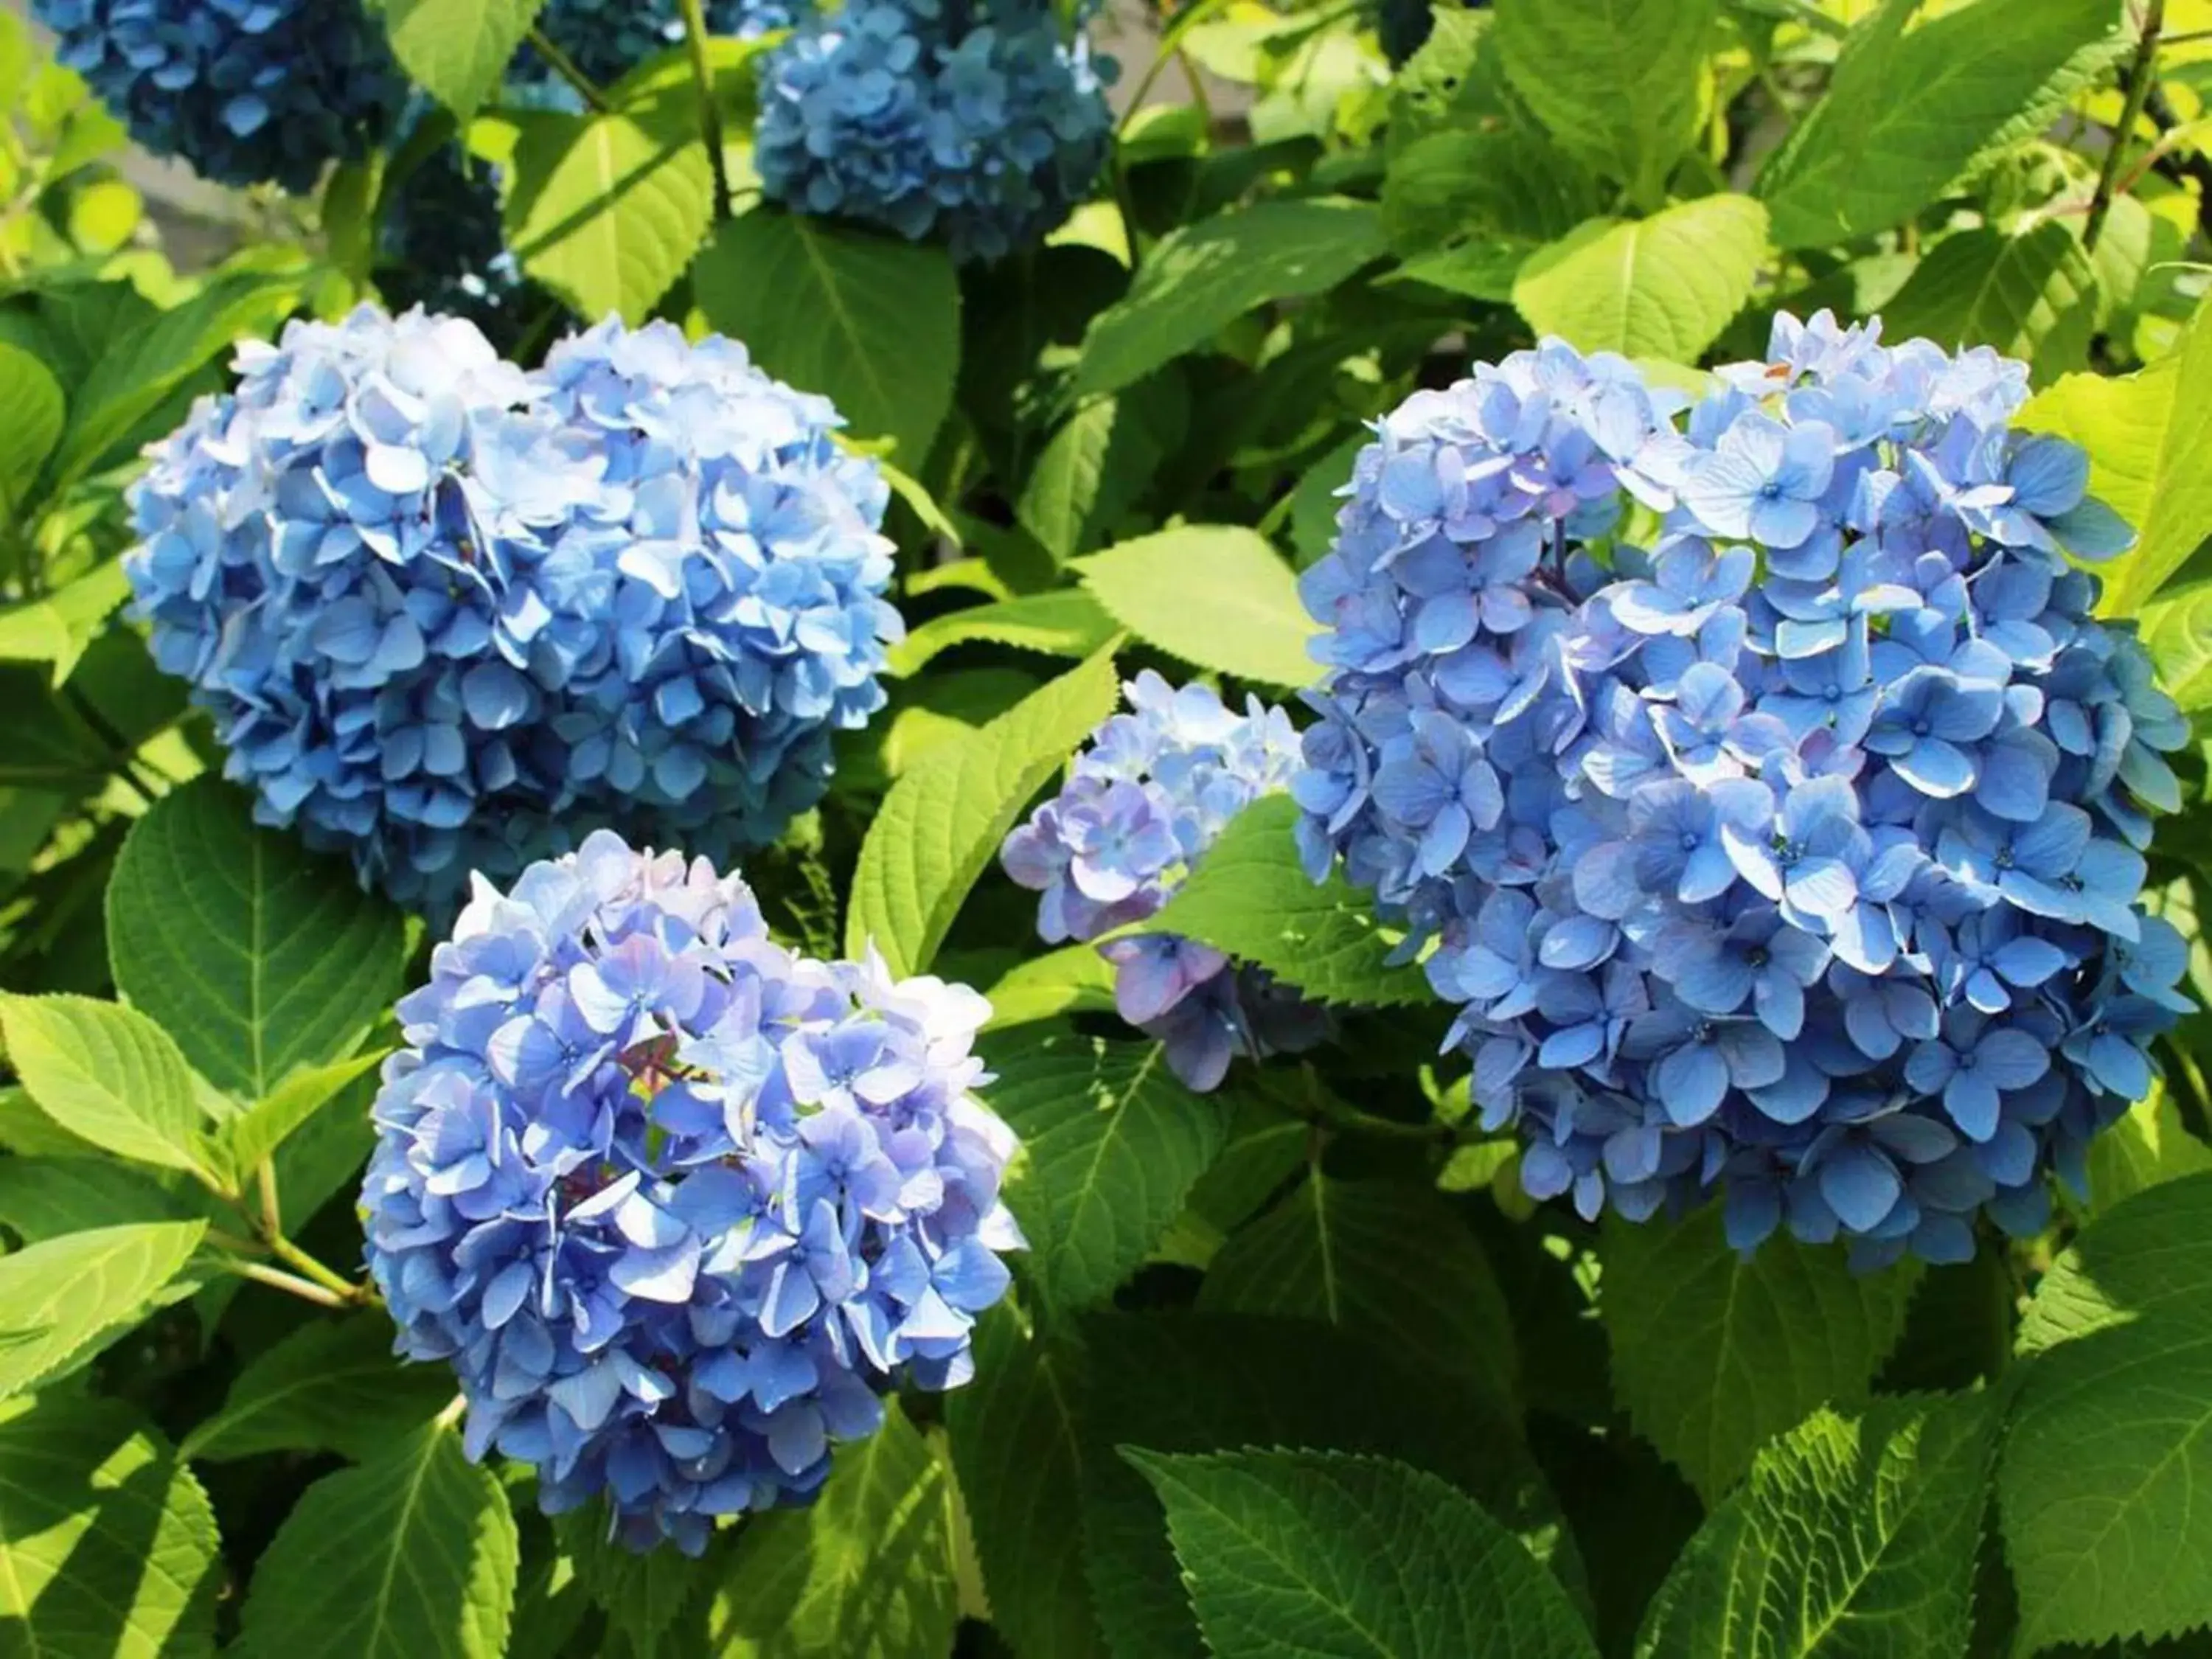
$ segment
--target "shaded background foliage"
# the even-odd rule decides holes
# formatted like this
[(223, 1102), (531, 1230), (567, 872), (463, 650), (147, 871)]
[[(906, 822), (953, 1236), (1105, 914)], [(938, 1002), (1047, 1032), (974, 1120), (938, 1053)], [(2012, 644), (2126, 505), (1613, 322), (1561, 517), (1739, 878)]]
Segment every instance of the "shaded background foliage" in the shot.
[[(1594, 1227), (1521, 1196), (1514, 1145), (1472, 1122), (1463, 1060), (1435, 1054), (1449, 1013), (1384, 951), (1359, 893), (1303, 880), (1279, 798), (1253, 806), (1158, 918), (1330, 1004), (1332, 1040), (1194, 1095), (1113, 1011), (1110, 973), (1086, 947), (1039, 945), (1034, 898), (995, 868), (998, 845), (1144, 667), (1285, 701), (1314, 678), (1293, 574), (1324, 554), (1364, 421), (1548, 332), (1694, 387), (1705, 366), (1760, 353), (1775, 310), (1884, 316), (1887, 337), (1996, 347), (2030, 365), (2027, 426), (2072, 438), (2140, 542), (2107, 572), (2104, 615), (2136, 623), (2185, 714), (2212, 708), (2212, 322), (2203, 319), (2212, 6), (2175, 0), (1521, 0), (1419, 12), (1206, 0), (1151, 21), (1159, 49), (1124, 69), (1109, 161), (1051, 236), (999, 262), (763, 203), (749, 149), (763, 38), (718, 15), (710, 43), (605, 67), (589, 101), (556, 75), (507, 73), (538, 9), (515, 0), (389, 0), (380, 17), (418, 95), (412, 126), (289, 197), (261, 188), (208, 198), (244, 233), (220, 260), (153, 228), (110, 118), (12, 18), (0, 27), (0, 1630), (47, 1651), (1197, 1656), (1304, 1650), (1431, 1654), (2188, 1653), (2205, 1641), (2212, 1209), (2202, 1013), (2161, 1043), (2162, 1082), (2091, 1151), (2091, 1193), (2032, 1241), (1984, 1236), (1971, 1263), (1854, 1275), (1839, 1252), (1780, 1238), (1737, 1256), (1717, 1213)], [(606, 313), (732, 334), (774, 374), (835, 399), (858, 447), (888, 457), (905, 641), (891, 648), (889, 708), (839, 739), (830, 793), (744, 869), (779, 939), (823, 957), (866, 947), (991, 994), (989, 1101), (1028, 1145), (1008, 1195), (1032, 1243), (962, 1390), (898, 1401), (878, 1435), (842, 1449), (820, 1502), (723, 1528), (701, 1561), (611, 1547), (598, 1517), (540, 1516), (528, 1473), (463, 1456), (442, 1370), (399, 1366), (360, 1287), (356, 1188), (393, 998), (422, 978), (427, 928), (251, 815), (212, 738), (124, 612), (125, 488), (198, 394), (227, 386), (231, 343), (362, 300), (459, 295), (518, 362)], [(2154, 906), (2191, 940), (2193, 993), (2207, 997), (2202, 749), (2180, 755), (2185, 808), (2154, 848)], [(430, 252), (392, 228), (457, 204), (483, 217)]]

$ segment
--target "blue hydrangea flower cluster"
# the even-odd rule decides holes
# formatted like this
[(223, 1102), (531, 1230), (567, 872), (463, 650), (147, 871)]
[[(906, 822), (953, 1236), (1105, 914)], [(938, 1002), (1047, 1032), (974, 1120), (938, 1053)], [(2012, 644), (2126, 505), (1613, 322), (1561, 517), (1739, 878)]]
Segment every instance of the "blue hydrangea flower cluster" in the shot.
[(971, 1327), (1009, 1283), (1000, 1254), (1023, 1243), (998, 1194), (1014, 1137), (969, 1091), (988, 1079), (969, 1046), (990, 1007), (975, 991), (929, 977), (893, 981), (880, 962), (821, 963), (773, 943), (749, 888), (703, 860), (640, 852), (601, 830), (569, 857), (531, 866), (506, 893), (480, 881), (422, 988), (399, 1003), (406, 1046), (386, 1061), (374, 1115), (380, 1136), (362, 1191), (368, 1264), (411, 1358), (451, 1362), (467, 1401), (465, 1445), (536, 1465), (541, 1505), (556, 1514), (607, 1493), (619, 1535), (638, 1549), (667, 1540), (697, 1555), (719, 1516), (808, 1500), (829, 1473), (834, 1444), (874, 1432), (892, 1387), (953, 1388), (972, 1374)]
[(296, 193), (311, 190), (328, 161), (356, 157), (383, 139), (405, 91), (378, 22), (359, 0), (34, 0), (33, 14), (58, 36), (57, 59), (84, 77), (100, 102), (125, 123), (135, 141), (155, 155), (181, 157), (204, 177), (234, 186), (272, 182)]
[[(685, 31), (679, 0), (548, 0), (538, 15), (537, 27), (586, 77), (603, 87), (614, 82), (649, 58), (682, 42)], [(807, 0), (706, 0), (702, 10), (710, 34), (751, 40), (770, 31), (789, 27), (798, 15), (811, 9)], [(552, 85), (556, 78), (542, 58), (526, 45), (508, 73), (510, 83), (521, 88)]]
[(993, 261), (1039, 240), (1085, 198), (1110, 150), (1112, 119), (1103, 93), (1115, 64), (1091, 54), (1085, 36), (1066, 42), (1053, 7), (1042, 0), (851, 0), (836, 10), (805, 21), (763, 65), (755, 155), (767, 195), (798, 211), (878, 223), (910, 239), (940, 238), (960, 261)]
[(1302, 579), (1328, 671), (1297, 781), (1303, 850), (1317, 872), (1334, 854), (1411, 935), (1474, 1062), (1473, 1094), (1487, 1126), (1519, 1125), (1526, 1189), (1639, 1218), (1724, 1191), (1729, 1237), (1747, 1250), (1782, 1224), (1808, 1242), (1848, 1236), (1861, 1262), (1967, 1257), (1978, 1212), (2016, 1232), (2043, 1224), (2051, 1167), (2079, 1186), (2089, 1139), (2149, 1087), (2148, 1043), (2184, 1010), (2182, 939), (2139, 906), (2152, 811), (2179, 804), (2165, 759), (2188, 733), (2130, 631), (2092, 618), (2099, 584), (2063, 556), (2109, 556), (2131, 533), (2086, 490), (2087, 459), (2070, 444), (2011, 428), (2027, 370), (1985, 349), (1950, 356), (1923, 339), (1885, 347), (1876, 325), (1843, 330), (1826, 313), (1777, 321), (1768, 361), (1727, 368), (1697, 404), (1648, 386), (1626, 361), (1549, 342), (1394, 410), (1358, 459), (1333, 552)]
[(456, 900), (471, 868), (501, 878), (601, 825), (688, 842), (718, 858), (771, 840), (826, 788), (834, 730), (860, 726), (884, 699), (876, 677), (901, 622), (881, 597), (892, 574), (891, 544), (878, 532), (889, 494), (877, 465), (837, 447), (832, 405), (769, 379), (735, 343), (714, 336), (693, 346), (665, 322), (629, 331), (614, 320), (560, 343), (534, 374), (501, 361), (471, 324), (415, 312), (394, 320), (365, 307), (339, 325), (294, 322), (278, 344), (240, 347), (236, 393), (201, 402), (179, 433), (157, 446), (131, 500), (143, 543), (125, 560), (155, 657), (215, 717), (229, 775), (255, 789), (259, 819), (351, 855), (364, 882), (436, 909)]
[[(1175, 688), (1148, 670), (1123, 687), (1130, 710), (1105, 720), (1075, 758), (1061, 792), (1006, 837), (1001, 864), (1019, 885), (1042, 893), (1038, 927), (1046, 943), (1091, 940), (1158, 913), (1234, 817), (1259, 797), (1285, 790), (1299, 762), (1297, 737), (1285, 711), (1249, 698), (1241, 716), (1202, 684)], [(1237, 1053), (1298, 1052), (1326, 1035), (1325, 1014), (1253, 966), (1236, 967), (1224, 953), (1188, 938), (1159, 933), (1106, 940), (1098, 949), (1115, 967), (1115, 1005), (1123, 1019), (1164, 1042), (1169, 1066), (1190, 1087), (1203, 1091), (1218, 1086)]]

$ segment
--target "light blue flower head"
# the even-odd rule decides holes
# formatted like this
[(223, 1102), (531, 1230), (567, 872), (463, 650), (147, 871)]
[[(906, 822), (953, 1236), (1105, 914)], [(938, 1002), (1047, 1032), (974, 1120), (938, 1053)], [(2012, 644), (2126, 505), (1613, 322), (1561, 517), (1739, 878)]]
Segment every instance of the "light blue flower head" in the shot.
[(719, 856), (771, 840), (827, 786), (833, 730), (862, 723), (884, 699), (875, 678), (898, 617), (880, 598), (891, 575), (890, 546), (877, 532), (888, 495), (877, 467), (836, 447), (831, 406), (773, 381), (719, 337), (692, 345), (665, 323), (630, 332), (614, 321), (560, 344), (535, 376), (501, 362), (470, 324), (412, 313), (394, 320), (365, 307), (340, 325), (291, 324), (279, 345), (241, 347), (238, 392), (200, 404), (131, 492), (142, 544), (125, 561), (156, 658), (215, 718), (228, 775), (253, 787), (263, 822), (299, 826), (311, 845), (348, 853), (362, 878), (404, 901), (449, 908), (475, 868), (501, 878), (601, 824), (690, 839)]
[(205, 178), (236, 186), (270, 181), (296, 193), (312, 190), (327, 162), (356, 157), (382, 140), (399, 107), (405, 87), (389, 54), (381, 24), (359, 0), (34, 0), (33, 15), (56, 34), (58, 60), (82, 76), (101, 103), (126, 125), (134, 140), (155, 155), (181, 157)]
[(957, 1387), (973, 1373), (972, 1326), (1009, 1283), (1000, 1255), (1023, 1242), (998, 1193), (1014, 1137), (971, 1093), (988, 1079), (969, 1046), (989, 1007), (975, 991), (927, 977), (894, 981), (881, 963), (811, 962), (773, 943), (744, 881), (677, 854), (640, 853), (602, 830), (570, 856), (532, 866), (504, 892), (482, 881), (432, 961), (430, 981), (398, 1005), (407, 1046), (386, 1062), (374, 1113), (379, 1138), (362, 1193), (368, 1263), (410, 1358), (451, 1363), (468, 1402), (465, 1445), (535, 1465), (542, 1506), (558, 1513), (605, 1496), (616, 1531), (633, 1547), (703, 1550), (716, 1517), (810, 1500), (830, 1470), (835, 1444), (873, 1433), (894, 1387)]
[(1809, 1242), (1849, 1236), (1860, 1261), (1970, 1256), (1978, 1212), (2016, 1231), (2043, 1224), (2050, 1168), (2080, 1186), (2089, 1139), (2149, 1088), (2149, 1042), (2185, 1008), (2180, 936), (2140, 906), (2151, 812), (2179, 805), (2164, 754), (2189, 735), (2130, 629), (2093, 618), (2097, 580), (2067, 562), (2121, 550), (2132, 534), (2087, 491), (2087, 460), (2073, 445), (2011, 428), (2027, 372), (1985, 349), (1952, 356), (1923, 339), (1893, 347), (1822, 315), (1777, 320), (1768, 361), (1723, 368), (1697, 404), (1649, 386), (1626, 361), (1550, 341), (1394, 410), (1358, 459), (1334, 550), (1301, 582), (1329, 672), (1305, 739), (1301, 843), (1316, 875), (1336, 856), (1420, 947), (1435, 989), (1462, 1008), (1450, 1040), (1474, 1059), (1474, 1096), (1490, 1127), (1520, 1126), (1526, 1188), (1639, 1218), (1724, 1191), (1729, 1237), (1747, 1249), (1780, 1224)]
[[(1203, 684), (1175, 688), (1148, 670), (1123, 687), (1130, 708), (1107, 720), (1076, 757), (1061, 792), (1006, 837), (1001, 864), (1018, 884), (1042, 893), (1038, 930), (1048, 943), (1091, 940), (1158, 912), (1237, 815), (1257, 798), (1285, 790), (1298, 761), (1297, 737), (1284, 711), (1251, 698), (1240, 716)], [(1108, 940), (1098, 948), (1115, 966), (1115, 1004), (1125, 1020), (1164, 1042), (1169, 1066), (1193, 1089), (1218, 1087), (1235, 1054), (1300, 1050), (1325, 1034), (1322, 1012), (1255, 968), (1237, 969), (1220, 951), (1176, 934), (1140, 934)]]
[(796, 211), (876, 223), (911, 239), (939, 238), (960, 261), (993, 261), (1042, 240), (1085, 197), (1110, 149), (1112, 119), (1103, 90), (1115, 71), (1112, 59), (1093, 57), (1084, 37), (1066, 42), (1054, 8), (1038, 0), (855, 0), (804, 21), (763, 63), (755, 155), (767, 194)]

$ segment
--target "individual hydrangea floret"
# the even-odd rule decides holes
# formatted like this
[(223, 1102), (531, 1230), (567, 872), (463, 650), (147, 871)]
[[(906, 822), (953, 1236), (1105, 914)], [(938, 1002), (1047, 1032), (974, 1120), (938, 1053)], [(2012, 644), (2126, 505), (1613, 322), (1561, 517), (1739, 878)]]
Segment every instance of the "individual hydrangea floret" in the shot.
[(767, 194), (798, 211), (878, 223), (910, 239), (939, 238), (963, 261), (993, 261), (1038, 241), (1085, 198), (1110, 150), (1112, 119), (1103, 90), (1115, 70), (1112, 59), (1092, 56), (1085, 36), (1066, 40), (1055, 9), (1040, 0), (855, 0), (802, 22), (763, 64), (755, 155)]
[[(1045, 942), (1089, 941), (1157, 914), (1237, 813), (1261, 796), (1284, 791), (1298, 762), (1297, 737), (1284, 711), (1249, 698), (1241, 716), (1203, 684), (1175, 688), (1149, 670), (1123, 687), (1130, 709), (1107, 719), (1075, 758), (1063, 790), (1007, 837), (1000, 854), (1005, 869), (1021, 885), (1042, 893), (1038, 927)], [(1237, 1053), (1297, 1052), (1325, 1035), (1325, 1014), (1255, 967), (1237, 968), (1222, 951), (1173, 933), (1144, 933), (1109, 939), (1098, 949), (1115, 966), (1115, 1006), (1124, 1019), (1164, 1042), (1167, 1063), (1188, 1086), (1205, 1091), (1218, 1085)]]
[(1358, 458), (1333, 551), (1302, 579), (1328, 673), (1297, 783), (1302, 846), (1316, 876), (1336, 854), (1420, 951), (1432, 986), (1462, 1009), (1449, 1041), (1473, 1056), (1473, 1095), (1490, 1127), (1518, 1125), (1527, 1190), (1639, 1218), (1724, 1191), (1729, 1237), (1747, 1250), (1781, 1224), (1808, 1242), (1848, 1236), (1861, 1262), (1970, 1256), (1978, 1212), (2017, 1232), (2044, 1224), (2051, 1168), (2079, 1188), (2089, 1139), (2149, 1087), (2148, 1044), (2185, 1010), (2182, 939), (2141, 905), (2151, 813), (2179, 805), (2165, 755), (2189, 735), (2130, 629), (2094, 619), (2098, 580), (2067, 562), (2121, 551), (2131, 532), (2087, 492), (2087, 461), (2070, 443), (2012, 428), (2027, 370), (1984, 348), (1952, 356), (1923, 339), (1883, 346), (1877, 323), (1844, 330), (1827, 316), (1778, 319), (1768, 361), (1725, 368), (1698, 403), (1647, 386), (1626, 361), (1550, 341), (1394, 410)]
[(380, 1138), (362, 1190), (368, 1262), (410, 1358), (450, 1362), (467, 1401), (465, 1446), (534, 1464), (543, 1508), (562, 1513), (606, 1494), (618, 1534), (639, 1549), (666, 1539), (696, 1555), (720, 1516), (809, 1500), (829, 1472), (835, 1443), (873, 1433), (892, 1388), (950, 1389), (972, 1375), (971, 1328), (1009, 1283), (1000, 1254), (1023, 1243), (999, 1191), (1014, 1137), (970, 1092), (988, 1079), (969, 1046), (990, 1008), (976, 992), (930, 977), (894, 981), (880, 962), (822, 963), (775, 944), (744, 881), (675, 853), (640, 853), (602, 830), (569, 857), (531, 866), (505, 893), (480, 880), (423, 986), (398, 1005), (406, 1046), (386, 1061), (374, 1115)]
[(833, 731), (861, 725), (884, 698), (876, 678), (900, 620), (881, 597), (892, 574), (891, 545), (877, 532), (889, 494), (878, 466), (837, 447), (831, 405), (766, 377), (737, 343), (714, 336), (691, 345), (667, 323), (630, 331), (614, 320), (559, 344), (535, 375), (505, 364), (468, 323), (412, 312), (395, 321), (366, 307), (339, 325), (291, 324), (279, 345), (241, 347), (236, 393), (202, 401), (131, 493), (143, 544), (125, 561), (156, 658), (215, 717), (229, 775), (255, 789), (262, 822), (300, 826), (311, 845), (349, 853), (362, 877), (403, 901), (450, 907), (473, 868), (501, 878), (600, 825), (684, 841), (717, 858), (772, 840), (826, 787)]
[(33, 15), (56, 34), (58, 61), (82, 76), (101, 103), (125, 123), (135, 141), (155, 155), (181, 157), (204, 178), (234, 186), (271, 182), (295, 193), (311, 191), (327, 162), (356, 157), (381, 140), (398, 112), (405, 88), (386, 47), (383, 27), (360, 0), (34, 0)]

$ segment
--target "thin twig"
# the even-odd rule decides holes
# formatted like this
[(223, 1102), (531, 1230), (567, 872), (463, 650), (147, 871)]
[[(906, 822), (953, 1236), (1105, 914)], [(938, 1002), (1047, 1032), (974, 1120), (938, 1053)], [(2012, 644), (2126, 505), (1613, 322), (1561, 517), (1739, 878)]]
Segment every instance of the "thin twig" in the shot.
[(681, 0), (688, 47), (700, 109), (701, 128), (713, 176), (715, 218), (718, 222), (726, 222), (732, 216), (732, 197), (723, 148), (720, 113), (714, 93), (713, 76), (707, 53), (708, 31), (701, 0)]
[(527, 41), (553, 71), (577, 94), (589, 108), (598, 112), (609, 112), (611, 106), (601, 90), (541, 28), (534, 26), (528, 31)]
[(342, 1297), (306, 1279), (259, 1263), (233, 1262), (226, 1264), (231, 1270), (249, 1279), (280, 1289), (313, 1303), (332, 1309), (343, 1309), (352, 1305), (357, 1298)]
[(349, 1305), (370, 1300), (371, 1292), (367, 1285), (345, 1279), (280, 1234), (265, 1241), (272, 1253), (303, 1276)]
[(2124, 156), (2149, 94), (2155, 69), (2154, 62), (2163, 25), (2165, 0), (2146, 0), (2141, 32), (2130, 65), (2124, 72), (2126, 92), (2123, 110), (2106, 153), (2084, 228), (2083, 241), (2086, 251), (2094, 252), (2110, 210)]

